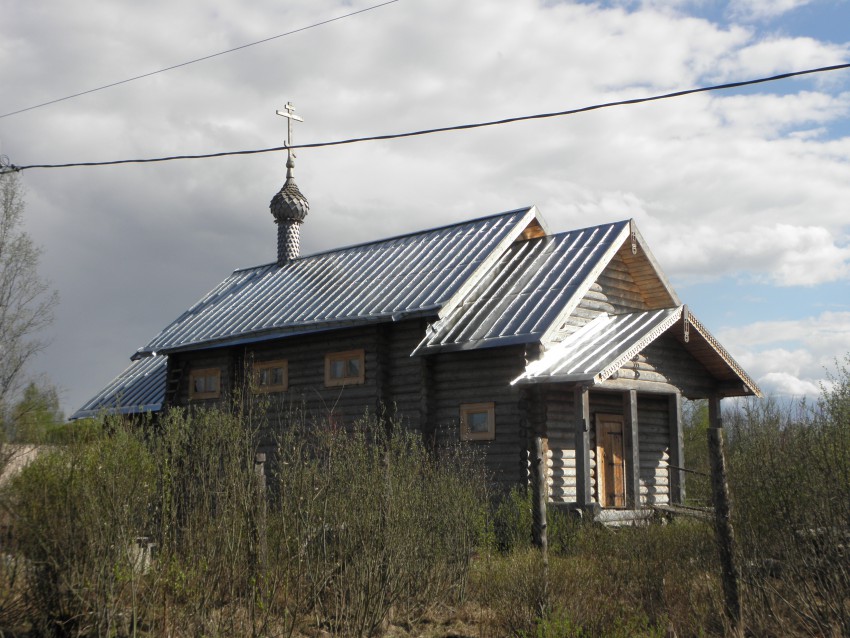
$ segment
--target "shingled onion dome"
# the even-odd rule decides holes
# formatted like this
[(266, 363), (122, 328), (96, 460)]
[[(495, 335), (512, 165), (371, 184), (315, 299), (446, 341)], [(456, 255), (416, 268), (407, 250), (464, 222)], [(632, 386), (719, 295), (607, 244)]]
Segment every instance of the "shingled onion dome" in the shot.
[(280, 265), (300, 257), (300, 227), (309, 211), (309, 202), (296, 185), (292, 173), (294, 166), (294, 161), (291, 155), (287, 158), (287, 176), (283, 186), (270, 202), (270, 210), (278, 227), (277, 252), (277, 260)]

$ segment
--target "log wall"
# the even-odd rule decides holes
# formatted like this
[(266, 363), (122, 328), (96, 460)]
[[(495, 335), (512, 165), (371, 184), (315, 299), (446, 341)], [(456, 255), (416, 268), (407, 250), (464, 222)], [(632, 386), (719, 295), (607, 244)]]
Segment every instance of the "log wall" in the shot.
[(665, 395), (638, 394), (639, 446), (640, 469), (639, 480), (641, 505), (670, 504), (669, 475), (668, 469), (670, 436), (669, 423), (669, 398)]
[(431, 367), (433, 398), (433, 421), (436, 427), (436, 440), (439, 446), (459, 442), (460, 405), (464, 403), (480, 403), (493, 402), (495, 406), (495, 439), (491, 441), (476, 441), (467, 443), (479, 448), (484, 456), (487, 469), (499, 485), (506, 488), (514, 484), (528, 481), (527, 435), (522, 426), (524, 416), (520, 410), (520, 389), (509, 384), (525, 369), (524, 350), (522, 346), (445, 353), (432, 355)]
[(549, 496), (551, 501), (557, 503), (573, 503), (577, 502), (576, 481), (575, 424), (576, 420), (572, 387), (564, 384), (547, 385), (544, 394), (546, 406), (548, 444), (547, 461), (549, 476)]
[[(527, 428), (520, 411), (520, 390), (509, 383), (525, 369), (524, 347), (519, 346), (437, 354), (413, 357), (409, 356), (425, 333), (425, 322), (419, 319), (259, 342), (246, 346), (214, 349), (171, 355), (171, 366), (186, 366), (175, 401), (179, 405), (229, 405), (240, 388), (247, 392), (246, 380), (251, 361), (287, 360), (288, 369), (288, 391), (259, 394), (253, 398), (267, 427), (268, 439), (291, 418), (304, 418), (309, 422), (330, 420), (339, 425), (350, 425), (367, 413), (374, 414), (384, 411), (405, 426), (421, 432), (430, 444), (447, 445), (459, 441), (460, 404), (495, 402), (495, 439), (491, 441), (472, 441), (466, 444), (481, 449), (487, 467), (497, 482), (505, 487), (527, 479)], [(365, 353), (365, 379), (363, 384), (325, 388), (324, 383), (324, 360), (327, 353), (363, 349)], [(189, 402), (189, 369), (218, 367), (221, 371), (222, 394), (219, 399)]]
[[(665, 394), (643, 394), (639, 392), (637, 397), (639, 479), (640, 505), (665, 504), (670, 502), (668, 468), (670, 435), (669, 396)], [(549, 491), (550, 500), (555, 503), (572, 504), (577, 503), (576, 424), (576, 413), (572, 386), (565, 384), (547, 385), (544, 394), (546, 409), (548, 442), (547, 459)], [(592, 501), (598, 503), (597, 484), (595, 420), (598, 413), (624, 415), (624, 427), (628, 422), (625, 412), (628, 404), (627, 395), (622, 392), (590, 391), (590, 475)]]
[(643, 296), (639, 285), (635, 280), (621, 253), (618, 252), (580, 301), (577, 307), (557, 333), (556, 340), (561, 340), (588, 323), (602, 313), (619, 314), (646, 310), (650, 308)]
[(631, 361), (616, 372), (612, 379), (635, 381), (635, 387), (639, 388), (641, 383), (665, 383), (680, 389), (684, 396), (695, 399), (712, 396), (717, 393), (717, 382), (701, 364), (689, 354), (675, 336), (666, 333), (657, 339)]

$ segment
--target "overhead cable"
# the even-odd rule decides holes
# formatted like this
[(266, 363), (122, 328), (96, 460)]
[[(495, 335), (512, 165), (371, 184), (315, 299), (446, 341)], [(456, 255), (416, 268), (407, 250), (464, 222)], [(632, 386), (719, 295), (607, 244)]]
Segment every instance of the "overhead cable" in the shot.
[(387, 0), (385, 2), (306, 26), (273, 36), (181, 63), (90, 89), (14, 111), (0, 115), (0, 119), (46, 106), (134, 81), (217, 57), (311, 29), (344, 19), (382, 7), (400, 1), (398, 0)]
[(362, 142), (397, 139), (508, 124), (517, 122), (573, 115), (606, 108), (632, 105), (680, 97), (698, 93), (736, 88), (785, 79), (798, 76), (833, 71), (850, 68), (850, 63), (841, 64), (780, 74), (768, 77), (683, 90), (654, 96), (602, 103), (583, 107), (553, 112), (519, 116), (490, 121), (426, 129), (408, 132), (351, 138), (342, 140), (309, 143), (260, 149), (219, 152), (215, 153), (95, 162), (79, 162), (60, 164), (36, 164), (17, 166), (10, 164), (6, 167), (0, 167), (4, 172), (40, 168), (61, 168), (103, 166), (138, 163), (150, 163), (189, 159), (202, 159), (231, 156), (256, 154), (301, 149), (319, 148), (344, 145)]

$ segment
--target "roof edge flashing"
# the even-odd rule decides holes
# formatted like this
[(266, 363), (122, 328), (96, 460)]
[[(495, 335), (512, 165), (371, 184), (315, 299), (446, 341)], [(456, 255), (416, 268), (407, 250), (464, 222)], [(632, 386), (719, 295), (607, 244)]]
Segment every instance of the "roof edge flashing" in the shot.
[[(488, 255), (469, 276), (456, 292), (444, 303), (439, 313), (439, 318), (442, 319), (450, 315), (453, 310), (462, 303), (480, 280), (490, 269), (498, 259), (502, 256), (509, 246), (517, 240), (533, 221), (537, 221), (548, 235), (548, 228), (536, 206), (532, 205), (526, 209), (525, 214), (515, 223), (513, 228), (493, 248)], [(514, 213), (525, 209), (517, 209)]]
[(543, 334), (541, 342), (545, 348), (557, 342), (553, 339), (563, 324), (572, 314), (592, 285), (630, 235), (631, 219), (628, 223), (621, 222), (623, 226), (616, 238), (606, 250), (595, 268), (588, 272), (584, 280), (580, 283), (569, 301)]

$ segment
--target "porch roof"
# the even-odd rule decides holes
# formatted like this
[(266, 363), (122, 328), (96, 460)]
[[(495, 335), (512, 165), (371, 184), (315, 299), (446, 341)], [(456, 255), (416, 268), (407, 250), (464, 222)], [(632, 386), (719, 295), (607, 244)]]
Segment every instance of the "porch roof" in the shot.
[(523, 374), (513, 380), (511, 384), (523, 384), (553, 382), (571, 382), (595, 385), (602, 383), (664, 333), (671, 331), (687, 351), (716, 379), (728, 388), (737, 385), (739, 390), (727, 389), (724, 396), (763, 395), (758, 386), (709, 332), (688, 310), (686, 305), (671, 308), (615, 315), (603, 313), (548, 351), (538, 360), (528, 364)]

